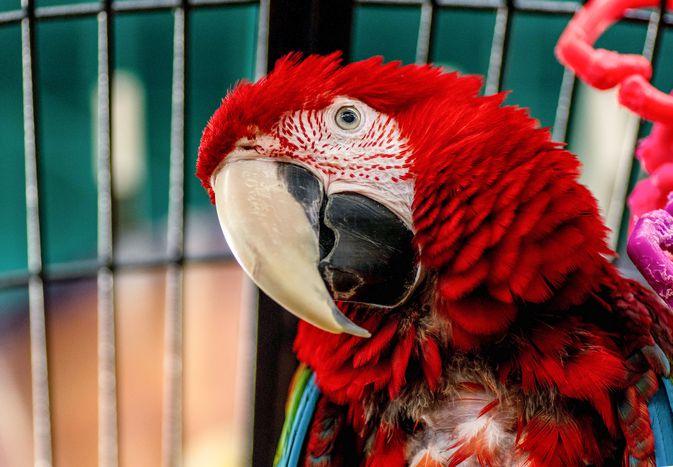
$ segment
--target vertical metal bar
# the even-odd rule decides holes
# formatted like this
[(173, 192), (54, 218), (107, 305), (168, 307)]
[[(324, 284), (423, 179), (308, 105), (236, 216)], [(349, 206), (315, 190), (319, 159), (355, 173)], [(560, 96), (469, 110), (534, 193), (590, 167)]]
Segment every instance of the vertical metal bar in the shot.
[(573, 98), (574, 100), (576, 79), (575, 75), (569, 68), (565, 68), (559, 94), (552, 135), (552, 140), (559, 142), (565, 141), (567, 137), (568, 126)]
[[(254, 388), (253, 444), (252, 466), (267, 466), (273, 464), (275, 448), (282, 425), (287, 387), (297, 363), (292, 350), (292, 344), (296, 331), (297, 320), (264, 294), (259, 292), (257, 304), (258, 317), (257, 321), (256, 362)], [(274, 61), (291, 51), (326, 54), (338, 50), (342, 51), (346, 60), (349, 55), (353, 6), (353, 0), (336, 0), (320, 2), (316, 0), (273, 0), (269, 3), (268, 54), (267, 64), (272, 65)]]
[(184, 271), (183, 267), (185, 238), (184, 232), (185, 222), (184, 176), (185, 168), (185, 119), (187, 39), (188, 19), (187, 2), (183, 1), (182, 7), (175, 9), (174, 13), (172, 98), (169, 197), (167, 236), (168, 255), (171, 260), (166, 272), (166, 303), (164, 337), (164, 377), (162, 439), (162, 467), (176, 467), (183, 464), (183, 337)]
[(116, 352), (116, 327), (113, 262), (114, 257), (113, 244), (113, 196), (112, 173), (112, 107), (111, 103), (112, 87), (112, 44), (111, 0), (103, 0), (102, 9), (97, 15), (98, 29), (97, 117), (97, 187), (98, 209), (98, 255), (99, 267), (97, 275), (98, 315), (98, 353), (99, 461), (99, 467), (116, 467), (118, 463), (118, 426)]
[(485, 95), (495, 94), (501, 90), (504, 77), (504, 71), (506, 64), (506, 59), (510, 34), (510, 26), (512, 18), (511, 11), (511, 0), (507, 0), (505, 4), (497, 8), (494, 31), (491, 48), (485, 90)]
[(266, 74), (268, 66), (268, 45), (269, 27), (270, 5), (270, 0), (260, 0), (258, 8), (257, 40), (256, 49), (256, 55), (254, 75), (255, 80), (257, 80)]
[[(258, 315), (256, 307), (258, 303), (258, 290), (252, 281), (244, 274), (242, 289), (242, 300), (240, 312), (240, 334), (238, 340), (237, 382), (234, 392), (235, 396), (235, 422), (239, 427), (245, 444), (242, 448), (243, 454), (239, 460), (245, 465), (252, 465), (254, 429), (253, 425), (255, 406), (255, 374), (257, 355), (258, 323)], [(254, 79), (257, 80), (264, 76), (268, 67), (270, 0), (259, 0), (258, 9), (256, 55), (254, 74)]]
[(25, 175), (27, 236), (28, 269), (30, 275), (28, 284), (31, 362), (33, 446), (34, 465), (38, 467), (48, 467), (52, 465), (52, 446), (47, 344), (46, 339), (45, 304), (39, 192), (39, 171), (38, 166), (39, 150), (37, 138), (37, 102), (35, 78), (35, 35), (34, 4), (32, 0), (22, 0), (22, 6), (27, 16), (21, 20), (23, 108)]
[[(613, 235), (612, 245), (618, 252), (622, 251), (627, 240), (627, 229), (629, 213), (626, 207), (627, 196), (637, 181), (641, 167), (634, 162), (634, 155), (637, 142), (642, 130), (643, 122), (640, 118), (634, 116), (631, 122), (632, 127), (625, 134), (634, 136), (632, 138), (626, 137), (622, 154), (606, 215), (606, 223), (612, 230), (617, 230), (615, 240)], [(654, 68), (658, 59), (658, 52), (661, 44), (663, 28), (666, 10), (666, 0), (661, 0), (659, 9), (651, 14), (642, 55), (649, 60)]]
[(234, 392), (234, 416), (233, 421), (243, 441), (241, 450), (243, 454), (239, 459), (241, 465), (251, 465), (253, 454), (253, 436), (255, 373), (257, 353), (257, 340), (258, 318), (255, 308), (258, 302), (258, 290), (254, 283), (244, 274), (241, 294), (242, 298), (239, 310), (240, 318), (239, 331), (237, 350), (236, 376)]
[(416, 64), (427, 64), (430, 60), (431, 46), (433, 30), (434, 16), (435, 14), (432, 0), (424, 0), (421, 6), (419, 28), (416, 51)]

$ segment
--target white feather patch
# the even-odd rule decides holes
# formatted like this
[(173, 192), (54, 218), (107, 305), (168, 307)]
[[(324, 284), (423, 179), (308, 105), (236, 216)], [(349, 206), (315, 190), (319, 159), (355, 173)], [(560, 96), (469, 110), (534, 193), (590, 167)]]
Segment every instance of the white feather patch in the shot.
[[(381, 203), (401, 218), (408, 226), (412, 227), (411, 209), (415, 184), (409, 174), (409, 160), (411, 153), (395, 119), (379, 112), (359, 101), (345, 97), (338, 97), (326, 109), (314, 110), (301, 110), (284, 115), (272, 130), (271, 135), (261, 135), (255, 140), (259, 153), (270, 157), (284, 159), (307, 168), (322, 180), (327, 194), (343, 192), (353, 192), (362, 194)], [(335, 111), (345, 106), (352, 106), (358, 109), (362, 119), (362, 125), (354, 131), (346, 131), (337, 126), (334, 120)]]
[(408, 446), (407, 457), (411, 466), (416, 466), (428, 454), (442, 465), (446, 464), (463, 449), (468, 457), (458, 465), (462, 467), (481, 466), (483, 460), (494, 466), (526, 466), (526, 461), (516, 454), (516, 417), (515, 408), (497, 401), (495, 395), (485, 389), (466, 389), (458, 391), (455, 397), (423, 415), (424, 429), (411, 440)]

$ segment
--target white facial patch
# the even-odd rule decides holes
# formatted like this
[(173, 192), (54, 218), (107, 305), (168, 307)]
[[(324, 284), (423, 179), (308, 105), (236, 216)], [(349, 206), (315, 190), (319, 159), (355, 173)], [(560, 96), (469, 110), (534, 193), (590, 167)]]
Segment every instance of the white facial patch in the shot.
[(411, 211), (414, 187), (409, 173), (408, 164), (411, 153), (394, 119), (373, 109), (360, 101), (341, 96), (323, 110), (301, 110), (282, 117), (269, 136), (263, 136), (255, 140), (260, 152), (274, 158), (284, 159), (307, 168), (322, 180), (327, 194), (353, 192), (361, 194), (381, 203), (397, 215), (411, 228), (412, 224)]

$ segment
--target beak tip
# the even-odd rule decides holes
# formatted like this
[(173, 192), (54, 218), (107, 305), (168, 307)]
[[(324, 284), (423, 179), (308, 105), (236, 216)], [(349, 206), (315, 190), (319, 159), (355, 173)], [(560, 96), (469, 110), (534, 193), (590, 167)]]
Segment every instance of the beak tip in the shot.
[(338, 322), (340, 328), (338, 332), (342, 332), (353, 335), (358, 337), (367, 338), (371, 338), (371, 333), (367, 330), (357, 325), (345, 316), (337, 309), (334, 315)]
[(345, 328), (341, 331), (339, 331), (345, 333), (358, 337), (365, 338), (369, 338), (371, 337), (371, 333), (365, 329), (361, 327), (354, 325), (347, 328)]
[(371, 337), (371, 333), (363, 328), (359, 328), (358, 326), (359, 330), (357, 334), (353, 334), (356, 335), (358, 337), (366, 338), (370, 338)]

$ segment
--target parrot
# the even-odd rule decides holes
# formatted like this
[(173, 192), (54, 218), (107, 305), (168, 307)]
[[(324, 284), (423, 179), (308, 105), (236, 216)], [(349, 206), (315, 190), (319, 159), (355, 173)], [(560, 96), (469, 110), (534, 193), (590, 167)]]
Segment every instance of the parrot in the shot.
[(523, 108), (505, 104), (506, 92), (481, 96), (482, 77), (449, 71), (434, 65), (405, 64), (376, 57), (345, 64), (339, 52), (326, 55), (290, 54), (278, 60), (270, 73), (253, 83), (242, 80), (230, 90), (204, 128), (195, 171), (214, 204), (222, 230), (236, 260), (263, 292), (300, 319), (293, 348), (303, 368), (310, 371), (315, 403), (296, 465), (319, 466), (639, 466), (656, 466), (653, 434), (647, 404), (669, 373), (673, 350), (673, 313), (648, 287), (619, 273), (594, 196), (579, 182), (580, 162)]

